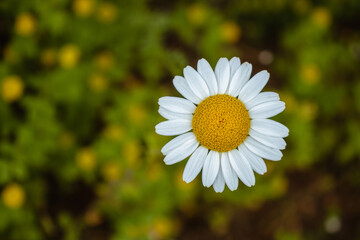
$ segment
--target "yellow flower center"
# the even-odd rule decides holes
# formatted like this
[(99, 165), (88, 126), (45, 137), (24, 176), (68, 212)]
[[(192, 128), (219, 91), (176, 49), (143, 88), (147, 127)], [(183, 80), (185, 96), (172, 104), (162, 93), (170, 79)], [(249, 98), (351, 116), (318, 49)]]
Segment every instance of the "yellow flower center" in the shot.
[(234, 97), (224, 94), (218, 94), (207, 98), (200, 103), (195, 110), (193, 117), (192, 124), (193, 131), (200, 144), (208, 149), (220, 152), (224, 152), (232, 150), (239, 146), (247, 137), (250, 129), (250, 118), (247, 109), (241, 101)]

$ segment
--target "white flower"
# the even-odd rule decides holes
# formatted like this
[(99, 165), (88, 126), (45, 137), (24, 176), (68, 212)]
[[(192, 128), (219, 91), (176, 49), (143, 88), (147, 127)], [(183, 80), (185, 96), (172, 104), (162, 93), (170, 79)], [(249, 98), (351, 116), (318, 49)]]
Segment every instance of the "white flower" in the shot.
[(239, 58), (235, 57), (229, 61), (225, 58), (220, 58), (216, 65), (214, 72), (209, 63), (204, 59), (198, 60), (197, 71), (188, 65), (184, 70), (184, 77), (177, 76), (172, 80), (175, 87), (184, 98), (174, 97), (163, 97), (159, 99), (159, 113), (168, 120), (160, 123), (155, 128), (157, 133), (166, 136), (172, 136), (179, 135), (167, 143), (161, 150), (165, 157), (164, 162), (169, 165), (181, 161), (190, 156), (183, 173), (183, 180), (189, 184), (202, 170), (202, 182), (205, 187), (213, 186), (215, 192), (222, 192), (226, 184), (231, 191), (238, 189), (238, 178), (249, 187), (255, 185), (254, 171), (263, 175), (267, 170), (264, 159), (275, 161), (281, 160), (282, 154), (280, 150), (285, 148), (286, 144), (283, 138), (288, 136), (289, 131), (287, 127), (275, 121), (267, 119), (276, 115), (285, 109), (285, 103), (281, 101), (278, 94), (274, 92), (261, 92), (269, 79), (269, 74), (266, 70), (256, 74), (249, 80), (253, 66), (246, 62), (241, 64)]

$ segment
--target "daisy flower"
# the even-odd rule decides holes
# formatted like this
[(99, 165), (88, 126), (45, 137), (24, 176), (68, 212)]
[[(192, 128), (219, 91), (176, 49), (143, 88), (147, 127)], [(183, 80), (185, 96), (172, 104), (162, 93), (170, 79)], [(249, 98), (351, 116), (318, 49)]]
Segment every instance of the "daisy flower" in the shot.
[(202, 169), (202, 182), (205, 187), (213, 186), (215, 192), (222, 192), (226, 184), (231, 191), (237, 190), (240, 179), (247, 187), (255, 185), (254, 171), (263, 175), (267, 170), (264, 159), (275, 161), (281, 160), (282, 155), (281, 151), (285, 148), (286, 144), (283, 138), (288, 136), (289, 131), (287, 127), (275, 121), (268, 119), (282, 112), (285, 108), (285, 103), (281, 101), (278, 94), (274, 92), (261, 92), (268, 81), (270, 74), (266, 71), (261, 71), (250, 78), (252, 70), (252, 65), (246, 62), (241, 64), (240, 59), (235, 57), (230, 60), (221, 57), (217, 63), (214, 71), (205, 59), (198, 60), (197, 71), (189, 65), (183, 71), (184, 77), (177, 76), (172, 80), (176, 89), (185, 98), (173, 97), (160, 97), (159, 102), (159, 114), (168, 120), (156, 125), (155, 129), (158, 134), (166, 136), (174, 136), (179, 135), (167, 143), (160, 151), (165, 155), (164, 162), (169, 165), (179, 162), (190, 156), (183, 173), (183, 180), (188, 183), (195, 179)]

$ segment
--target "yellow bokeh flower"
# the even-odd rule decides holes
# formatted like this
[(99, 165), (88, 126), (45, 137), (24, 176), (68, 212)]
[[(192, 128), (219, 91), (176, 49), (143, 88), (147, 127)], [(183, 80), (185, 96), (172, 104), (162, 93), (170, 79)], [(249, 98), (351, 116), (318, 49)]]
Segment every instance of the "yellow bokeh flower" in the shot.
[(116, 19), (118, 11), (117, 7), (113, 4), (109, 2), (104, 2), (99, 5), (98, 8), (97, 16), (99, 21), (106, 23), (108, 23), (112, 22)]
[(135, 124), (142, 124), (146, 121), (147, 113), (147, 112), (144, 106), (140, 104), (132, 104), (129, 108), (127, 112), (128, 117), (130, 121), (131, 122)]
[(157, 220), (156, 218), (153, 224), (153, 228), (155, 232), (159, 239), (165, 239), (169, 237), (174, 234), (174, 224), (171, 219), (159, 218)]
[(3, 190), (1, 195), (4, 205), (12, 209), (17, 209), (21, 207), (25, 201), (26, 195), (24, 190), (21, 185), (20, 185), (16, 183), (10, 183), (12, 184), (8, 184)]
[(241, 35), (241, 31), (242, 33), (240, 26), (234, 22), (230, 21), (227, 21), (221, 25), (221, 36), (224, 42), (231, 44), (233, 44), (237, 42), (240, 39)]
[(138, 163), (138, 161), (140, 157), (141, 151), (138, 150), (141, 149), (140, 143), (138, 141), (134, 140), (129, 140), (125, 143), (124, 148), (124, 150), (123, 150), (126, 161), (131, 167), (136, 167)]
[(94, 151), (90, 148), (82, 148), (84, 149), (80, 149), (76, 155), (76, 162), (78, 167), (82, 170), (86, 171), (90, 171), (95, 167), (96, 161), (96, 155)]
[(301, 69), (301, 77), (304, 82), (309, 85), (313, 85), (319, 82), (319, 81), (321, 77), (321, 71), (317, 65), (313, 64), (306, 64), (308, 65), (304, 65)]
[(110, 52), (104, 51), (96, 55), (95, 60), (95, 64), (99, 69), (106, 70), (110, 69), (114, 64), (114, 59), (113, 55)]
[(108, 80), (102, 75), (98, 74), (95, 74), (91, 75), (88, 81), (89, 86), (92, 91), (97, 92), (102, 92), (107, 89), (108, 85)]
[(190, 23), (194, 24), (195, 25), (202, 25), (206, 19), (207, 11), (206, 7), (202, 4), (198, 3), (197, 3), (190, 5), (187, 9), (187, 17)]
[(332, 21), (332, 17), (331, 13), (327, 8), (323, 7), (318, 7), (314, 9), (312, 13), (312, 21), (318, 26), (322, 28), (326, 28), (330, 25)]
[(118, 163), (116, 162), (107, 162), (102, 166), (101, 171), (103, 176), (106, 181), (112, 181), (119, 180), (122, 172), (121, 173), (121, 169)]
[(15, 30), (16, 34), (23, 36), (29, 36), (33, 34), (35, 32), (36, 28), (36, 20), (34, 16), (32, 14), (28, 13), (20, 13), (22, 14), (18, 15), (15, 21)]
[(111, 125), (106, 126), (103, 132), (104, 136), (109, 139), (114, 141), (118, 141), (119, 140), (124, 136), (125, 132), (124, 128), (122, 126), (113, 124)]
[(1, 85), (1, 95), (4, 101), (8, 102), (12, 102), (17, 100), (21, 98), (23, 94), (24, 89), (24, 85), (22, 81), (19, 77), (15, 75), (10, 75), (12, 76), (8, 76), (3, 79)]
[(40, 60), (43, 65), (49, 67), (54, 65), (56, 61), (56, 53), (55, 49), (46, 49), (42, 51), (40, 55)]
[(73, 10), (77, 16), (82, 17), (86, 17), (90, 15), (93, 11), (94, 5), (94, 1), (92, 0), (74, 0), (73, 3), (72, 8), (73, 6)]
[(58, 55), (60, 66), (64, 68), (70, 68), (74, 67), (78, 63), (81, 53), (79, 48), (75, 45), (72, 44), (68, 44), (64, 46), (59, 50), (59, 53)]

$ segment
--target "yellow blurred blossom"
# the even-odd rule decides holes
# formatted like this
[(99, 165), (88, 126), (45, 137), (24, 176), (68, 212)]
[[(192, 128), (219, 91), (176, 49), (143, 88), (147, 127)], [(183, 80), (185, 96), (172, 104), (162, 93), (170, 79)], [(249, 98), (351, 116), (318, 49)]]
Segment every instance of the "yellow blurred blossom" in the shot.
[(99, 5), (98, 8), (97, 16), (99, 21), (106, 23), (108, 23), (112, 22), (116, 19), (118, 10), (116, 6), (113, 4), (109, 2), (104, 2)]
[(108, 162), (103, 165), (101, 169), (102, 174), (104, 178), (106, 181), (110, 181), (119, 180), (120, 177), (122, 172), (121, 173), (121, 169), (118, 163), (114, 161), (115, 162)]
[(97, 92), (102, 92), (107, 89), (108, 85), (108, 80), (102, 75), (98, 74), (94, 74), (92, 75), (91, 75), (88, 81), (89, 87), (90, 87), (92, 91)]
[(64, 149), (68, 149), (69, 147), (73, 146), (74, 142), (75, 142), (75, 138), (73, 134), (69, 132), (62, 132), (64, 133), (60, 134), (59, 142), (60, 146)]
[(224, 42), (232, 44), (236, 43), (240, 38), (241, 36), (241, 29), (236, 23), (231, 21), (227, 21), (221, 25), (221, 36), (224, 41)]
[(73, 10), (77, 16), (82, 17), (86, 17), (90, 15), (93, 11), (94, 5), (94, 1), (92, 0), (74, 0), (73, 3)]
[(18, 35), (25, 36), (29, 36), (33, 34), (35, 32), (36, 28), (36, 20), (32, 14), (28, 13), (20, 13), (22, 14), (18, 15), (15, 21), (15, 31)]
[(21, 185), (20, 185), (16, 183), (10, 183), (12, 184), (8, 184), (3, 190), (1, 195), (4, 205), (12, 209), (16, 209), (20, 208), (23, 204), (25, 200), (26, 196), (25, 192)]
[(316, 103), (308, 101), (306, 101), (300, 105), (299, 113), (302, 118), (306, 120), (310, 121), (316, 118), (318, 113), (318, 106)]
[(155, 232), (157, 237), (160, 239), (165, 239), (169, 237), (174, 234), (174, 224), (171, 219), (159, 218), (154, 221), (153, 226)]
[(85, 223), (90, 226), (97, 226), (102, 223), (102, 217), (98, 210), (94, 208), (90, 208), (85, 212), (84, 219)]
[(142, 147), (141, 147), (139, 142), (135, 140), (129, 140), (125, 143), (123, 151), (126, 161), (131, 167), (136, 167), (138, 163), (138, 161), (140, 157)]
[(4, 61), (8, 63), (17, 63), (19, 60), (19, 56), (17, 52), (9, 45), (7, 45), (4, 49)]
[(95, 59), (95, 63), (97, 67), (103, 70), (106, 70), (111, 68), (114, 64), (114, 59), (113, 55), (109, 52), (108, 51), (104, 51), (96, 55)]
[(138, 124), (143, 124), (145, 121), (147, 116), (147, 112), (144, 106), (140, 104), (133, 104), (131, 105), (130, 105), (127, 113), (128, 115), (129, 120), (133, 123)]
[(42, 51), (40, 55), (40, 59), (41, 63), (45, 66), (53, 66), (55, 64), (56, 60), (56, 53), (55, 49), (46, 49)]
[(202, 25), (206, 19), (207, 11), (206, 7), (202, 4), (198, 3), (194, 3), (187, 8), (187, 17), (190, 23), (194, 24), (195, 25)]
[(96, 161), (96, 156), (94, 151), (90, 148), (83, 148), (78, 151), (76, 155), (76, 160), (77, 166), (81, 169), (85, 171), (89, 171), (93, 169), (95, 167)]
[(313, 64), (307, 64), (301, 68), (301, 76), (303, 81), (309, 85), (313, 85), (319, 82), (319, 81), (321, 77), (321, 71), (317, 65)]
[(80, 51), (80, 50), (76, 45), (70, 44), (68, 44), (64, 46), (59, 50), (59, 53), (58, 55), (60, 66), (64, 68), (71, 68), (75, 66), (78, 62), (81, 54)]
[(4, 101), (8, 102), (12, 102), (17, 100), (21, 98), (23, 94), (24, 89), (24, 85), (22, 81), (19, 76), (13, 75), (11, 75), (6, 77), (2, 80), (1, 87), (1, 95)]
[(124, 136), (125, 132), (124, 128), (122, 126), (118, 125), (109, 125), (107, 126), (106, 126), (103, 133), (105, 137), (111, 140), (112, 140), (116, 141), (121, 139)]
[(331, 13), (327, 8), (323, 7), (318, 7), (314, 9), (312, 13), (312, 21), (318, 26), (322, 28), (326, 28), (330, 25), (332, 21), (332, 17)]

